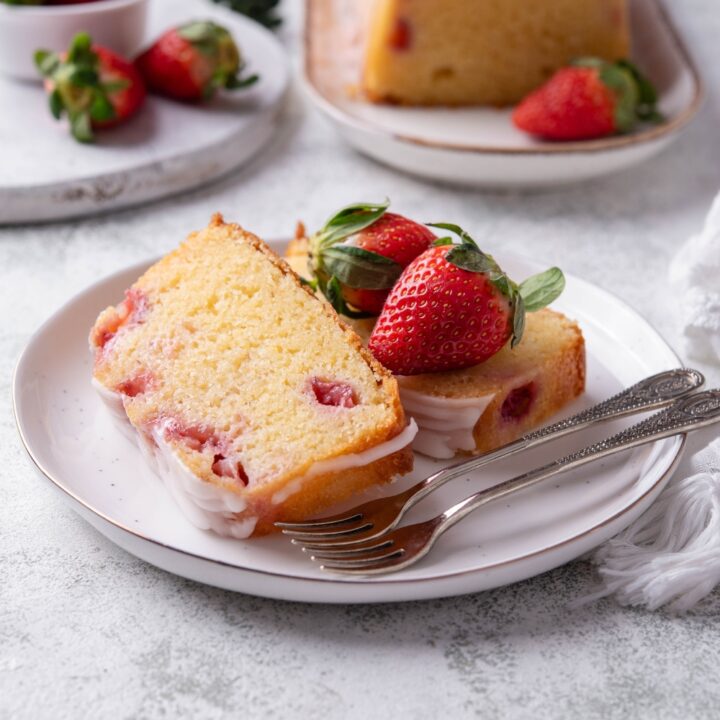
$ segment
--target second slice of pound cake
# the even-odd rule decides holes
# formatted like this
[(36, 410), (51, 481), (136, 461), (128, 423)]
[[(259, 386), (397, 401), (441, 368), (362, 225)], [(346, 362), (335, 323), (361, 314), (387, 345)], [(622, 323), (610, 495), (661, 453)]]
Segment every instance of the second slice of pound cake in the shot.
[(141, 445), (183, 511), (198, 526), (238, 538), (269, 532), (276, 520), (300, 521), (367, 487), (384, 482), (411, 470), (414, 423), (408, 424), (400, 402), (397, 382), (364, 348), (356, 334), (339, 320), (333, 311), (302, 286), (295, 273), (258, 238), (216, 215), (207, 229), (191, 235), (184, 244), (154, 265), (126, 292), (125, 301), (100, 313), (89, 339), (95, 356), (93, 381), (106, 403), (134, 428)]
[(583, 336), (577, 324), (560, 313), (547, 309), (527, 314), (525, 330), (521, 342), (513, 350), (508, 343), (496, 354), (481, 364), (466, 369), (398, 378), (402, 402), (406, 411), (417, 423), (420, 429), (415, 439), (414, 448), (420, 452), (438, 458), (452, 458), (457, 452), (476, 453), (487, 452), (515, 440), (544, 423), (583, 392), (585, 385), (585, 350)]

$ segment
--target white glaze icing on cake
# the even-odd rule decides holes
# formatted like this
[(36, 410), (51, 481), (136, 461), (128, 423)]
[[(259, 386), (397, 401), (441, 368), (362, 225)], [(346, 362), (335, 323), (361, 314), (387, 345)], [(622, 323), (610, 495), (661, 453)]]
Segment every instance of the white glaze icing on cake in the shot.
[[(241, 495), (201, 480), (188, 469), (165, 440), (166, 420), (153, 427), (150, 437), (146, 437), (130, 424), (125, 412), (122, 394), (110, 391), (93, 378), (92, 383), (121, 432), (138, 445), (149, 465), (160, 478), (187, 519), (198, 528), (213, 531), (220, 535), (242, 539), (251, 536), (258, 519), (250, 516), (240, 519), (236, 516), (246, 510), (247, 504)], [(325, 473), (332, 473), (366, 465), (398, 451), (410, 444), (418, 431), (417, 424), (411, 419), (407, 427), (399, 434), (390, 440), (362, 452), (320, 461), (313, 464), (304, 476), (295, 480), (273, 495), (272, 503), (279, 504), (301, 489), (304, 480)]]
[(418, 428), (412, 447), (416, 451), (434, 458), (443, 459), (451, 459), (460, 451), (472, 452), (477, 446), (472, 432), (476, 424), (494, 397), (492, 394), (471, 398), (448, 398), (427, 395), (404, 387), (403, 380), (400, 376), (398, 380), (400, 391), (401, 401), (407, 413), (417, 422)]
[(358, 453), (345, 455), (315, 462), (303, 477), (291, 482), (284, 488), (273, 495), (271, 500), (275, 504), (280, 504), (301, 488), (303, 480), (322, 474), (339, 472), (356, 467), (362, 467), (394, 453), (406, 447), (412, 443), (418, 432), (418, 425), (411, 416), (409, 423), (403, 431), (390, 440)]

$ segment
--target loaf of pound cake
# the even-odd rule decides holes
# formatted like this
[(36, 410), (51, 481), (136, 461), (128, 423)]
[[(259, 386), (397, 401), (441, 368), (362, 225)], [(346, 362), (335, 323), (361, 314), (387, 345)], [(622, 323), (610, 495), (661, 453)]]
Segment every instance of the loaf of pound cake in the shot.
[(625, 0), (480, 0), (375, 0), (368, 30), (362, 84), (366, 97), (372, 101), (417, 105), (509, 105), (517, 102), (548, 79), (556, 70), (578, 57), (591, 56), (611, 61), (629, 56), (629, 23)]
[[(513, 349), (509, 343), (485, 362), (465, 369), (398, 377), (401, 398), (405, 411), (417, 423), (419, 430), (412, 445), (415, 450), (431, 457), (447, 459), (459, 454), (487, 452), (514, 440), (545, 423), (582, 393), (585, 386), (585, 347), (582, 333), (576, 322), (553, 310), (545, 309), (526, 314), (525, 329), (521, 342)], [(300, 274), (308, 274), (307, 242), (301, 229), (286, 251), (287, 262)], [(354, 320), (343, 318), (366, 343), (376, 318)]]
[(93, 383), (116, 415), (131, 425), (142, 448), (184, 512), (197, 526), (241, 538), (271, 531), (275, 521), (297, 521), (319, 514), (326, 508), (371, 485), (384, 483), (411, 470), (414, 423), (408, 424), (400, 400), (397, 381), (363, 347), (359, 338), (328, 306), (303, 287), (295, 273), (257, 237), (215, 215), (206, 230), (191, 234), (184, 244), (151, 267), (127, 290), (124, 301), (101, 312), (91, 332), (90, 342), (94, 357)]

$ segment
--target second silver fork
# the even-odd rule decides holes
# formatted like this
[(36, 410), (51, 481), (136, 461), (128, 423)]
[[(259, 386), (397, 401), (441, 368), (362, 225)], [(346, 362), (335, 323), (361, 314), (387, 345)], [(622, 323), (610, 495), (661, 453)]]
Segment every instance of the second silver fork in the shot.
[(496, 450), (447, 467), (431, 475), (410, 488), (395, 495), (366, 502), (348, 511), (329, 517), (309, 520), (299, 523), (275, 523), (295, 543), (300, 543), (308, 550), (350, 546), (380, 537), (396, 527), (407, 512), (426, 496), (446, 483), (497, 460), (570, 434), (598, 423), (664, 407), (702, 386), (705, 378), (698, 371), (684, 368), (662, 372), (647, 378), (616, 395), (577, 414), (528, 434)]

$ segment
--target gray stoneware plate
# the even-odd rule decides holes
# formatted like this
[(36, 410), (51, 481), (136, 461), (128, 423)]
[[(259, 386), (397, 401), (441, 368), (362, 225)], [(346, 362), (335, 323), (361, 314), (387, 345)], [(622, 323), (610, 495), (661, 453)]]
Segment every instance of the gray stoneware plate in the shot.
[(359, 83), (363, 46), (363, 29), (371, 3), (361, 0), (307, 0), (303, 80), (311, 101), (323, 112), (343, 138), (360, 151), (392, 167), (433, 180), (486, 187), (539, 187), (566, 184), (614, 173), (653, 156), (673, 141), (698, 111), (704, 94), (700, 75), (660, 0), (629, 0), (633, 60), (647, 73), (660, 92), (659, 107), (667, 120), (626, 135), (584, 142), (552, 143), (538, 141), (515, 129), (510, 120), (511, 109), (480, 108), (419, 108), (372, 104), (351, 95), (347, 89)]
[(289, 81), (287, 58), (278, 40), (258, 23), (204, 0), (176, 0), (150, 3), (148, 40), (175, 24), (196, 18), (213, 19), (229, 28), (247, 59), (248, 71), (260, 74), (260, 81), (246, 90), (221, 94), (205, 105), (188, 105), (150, 96), (138, 116), (123, 126), (100, 134), (95, 145), (81, 145), (71, 138), (66, 126), (51, 119), (45, 95), (39, 84), (15, 82), (0, 76), (0, 108), (13, 108), (13, 113), (0, 113), (0, 145), (3, 154), (0, 164), (0, 224), (45, 221), (92, 214), (143, 203), (205, 184), (248, 162), (273, 137)]
[[(51, 482), (81, 516), (121, 548), (169, 572), (234, 591), (287, 600), (336, 603), (402, 601), (471, 593), (522, 580), (575, 559), (625, 528), (651, 504), (668, 480), (683, 450), (684, 438), (671, 438), (589, 466), (477, 511), (442, 537), (432, 554), (418, 564), (397, 574), (369, 579), (340, 577), (322, 572), (281, 535), (242, 541), (225, 538), (193, 527), (179, 511), (162, 483), (145, 464), (137, 447), (118, 432), (90, 384), (92, 364), (86, 336), (99, 310), (122, 299), (122, 292), (148, 267), (147, 261), (127, 268), (99, 281), (69, 301), (34, 334), (17, 365), (13, 390), (15, 414), (21, 438), (39, 474)], [(566, 414), (589, 406), (652, 373), (679, 366), (682, 362), (653, 328), (632, 309), (602, 289), (571, 276), (556, 308), (580, 321), (588, 349), (587, 392)], [(436, 514), (468, 494), (590, 443), (632, 422), (626, 421), (605, 426), (493, 465), (465, 481), (450, 483), (419, 504), (409, 522)], [(436, 470), (443, 463), (416, 455), (416, 469), (388, 491), (393, 492)], [(522, 258), (500, 257), (501, 263), (513, 277), (525, 277), (542, 269)]]

